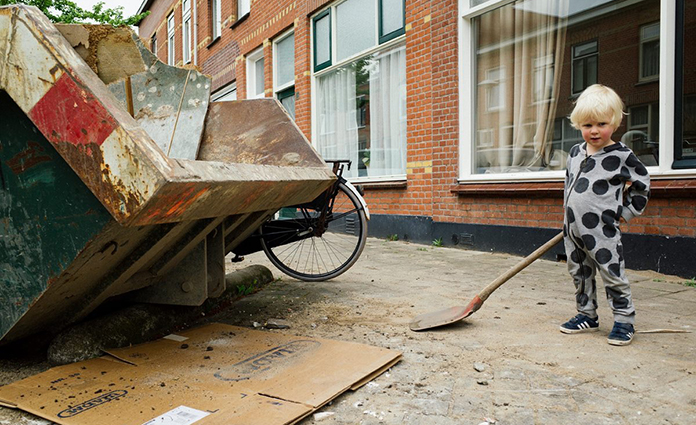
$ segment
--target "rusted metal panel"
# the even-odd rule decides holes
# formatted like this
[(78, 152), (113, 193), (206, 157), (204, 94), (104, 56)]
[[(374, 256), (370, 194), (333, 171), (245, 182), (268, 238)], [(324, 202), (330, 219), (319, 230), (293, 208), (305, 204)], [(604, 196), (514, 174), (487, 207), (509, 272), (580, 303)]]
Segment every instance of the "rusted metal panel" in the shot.
[(324, 162), (312, 147), (293, 121), (282, 108), (276, 99), (265, 99), (243, 100), (228, 102), (215, 102), (211, 103), (205, 123), (205, 129), (198, 158), (202, 160), (310, 168), (324, 166)]
[(108, 87), (125, 106), (131, 99), (134, 118), (139, 124), (152, 138), (166, 155), (170, 158), (195, 160), (197, 155), (211, 91), (211, 79), (194, 68), (181, 68), (168, 65), (162, 62), (145, 47), (137, 36), (133, 32), (131, 41), (139, 49), (146, 71), (135, 74), (130, 77), (130, 87), (124, 79), (111, 83)]

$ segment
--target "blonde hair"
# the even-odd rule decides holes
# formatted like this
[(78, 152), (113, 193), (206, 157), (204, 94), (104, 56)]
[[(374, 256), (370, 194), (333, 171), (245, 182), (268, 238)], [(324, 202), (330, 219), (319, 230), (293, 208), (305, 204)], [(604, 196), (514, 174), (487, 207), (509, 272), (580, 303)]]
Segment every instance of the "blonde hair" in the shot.
[(581, 129), (582, 124), (589, 121), (605, 121), (609, 115), (611, 118), (609, 123), (615, 129), (620, 126), (624, 113), (624, 104), (616, 92), (610, 88), (600, 84), (594, 84), (585, 89), (576, 101), (575, 106), (569, 118), (573, 126), (577, 129)]

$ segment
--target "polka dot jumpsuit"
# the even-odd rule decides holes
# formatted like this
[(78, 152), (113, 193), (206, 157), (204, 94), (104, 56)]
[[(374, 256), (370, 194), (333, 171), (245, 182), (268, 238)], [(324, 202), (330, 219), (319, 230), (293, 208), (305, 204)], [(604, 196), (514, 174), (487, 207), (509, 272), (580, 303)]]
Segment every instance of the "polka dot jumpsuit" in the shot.
[[(650, 178), (645, 167), (630, 149), (622, 143), (618, 142), (604, 148), (595, 154), (588, 156), (585, 142), (570, 149), (567, 165), (564, 204), (565, 209), (564, 230), (564, 243), (568, 261), (568, 268), (576, 288), (576, 304), (578, 312), (597, 319), (597, 304), (596, 271), (600, 274), (604, 283), (608, 301), (616, 322), (635, 324), (635, 313), (629, 283), (625, 275), (619, 220), (622, 216), (627, 221), (643, 212), (648, 202)], [(626, 187), (626, 182), (631, 182), (630, 186)]]

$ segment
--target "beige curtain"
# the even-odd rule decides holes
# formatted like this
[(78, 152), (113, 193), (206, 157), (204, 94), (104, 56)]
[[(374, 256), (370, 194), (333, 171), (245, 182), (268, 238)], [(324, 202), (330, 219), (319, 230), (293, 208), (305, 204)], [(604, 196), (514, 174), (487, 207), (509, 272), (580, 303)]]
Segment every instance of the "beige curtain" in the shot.
[[(568, 0), (537, 0), (510, 4), (481, 16), (478, 26), (477, 61), (478, 78), (477, 139), (477, 167), (480, 172), (504, 172), (547, 170), (552, 156), (551, 142), (558, 97), (565, 42)], [(490, 79), (489, 75), (497, 75), (498, 79)]]

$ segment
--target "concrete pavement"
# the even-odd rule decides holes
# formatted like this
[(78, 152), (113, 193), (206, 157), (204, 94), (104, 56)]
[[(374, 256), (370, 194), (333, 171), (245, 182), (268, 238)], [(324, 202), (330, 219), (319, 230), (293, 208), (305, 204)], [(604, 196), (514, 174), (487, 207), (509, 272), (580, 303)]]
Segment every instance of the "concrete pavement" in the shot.
[[(452, 425), (492, 423), (514, 425), (537, 424), (651, 424), (696, 425), (696, 333), (663, 334), (638, 334), (631, 346), (613, 347), (605, 341), (613, 323), (605, 300), (600, 300), (600, 332), (568, 336), (559, 332), (558, 325), (575, 314), (573, 288), (564, 264), (540, 259), (498, 289), (474, 315), (459, 324), (429, 332), (411, 332), (407, 323), (418, 314), (467, 303), (481, 288), (522, 259), (514, 256), (396, 242), (370, 238), (362, 257), (352, 269), (330, 282), (304, 283), (282, 275), (260, 253), (248, 257), (243, 263), (228, 263), (228, 272), (254, 264), (267, 265), (277, 279), (258, 292), (233, 303), (226, 311), (203, 319), (250, 327), (274, 319), (284, 319), (291, 328), (270, 331), (359, 342), (403, 351), (403, 359), (386, 373), (356, 391), (346, 393), (318, 411), (324, 415), (310, 416), (300, 424), (369, 424)], [(696, 288), (684, 285), (684, 279), (648, 272), (628, 271), (637, 308), (637, 331), (662, 328), (694, 331), (696, 327)], [(42, 360), (24, 360), (0, 361), (0, 385), (49, 367)], [(0, 425), (36, 425), (48, 423), (28, 415), (0, 408)]]

